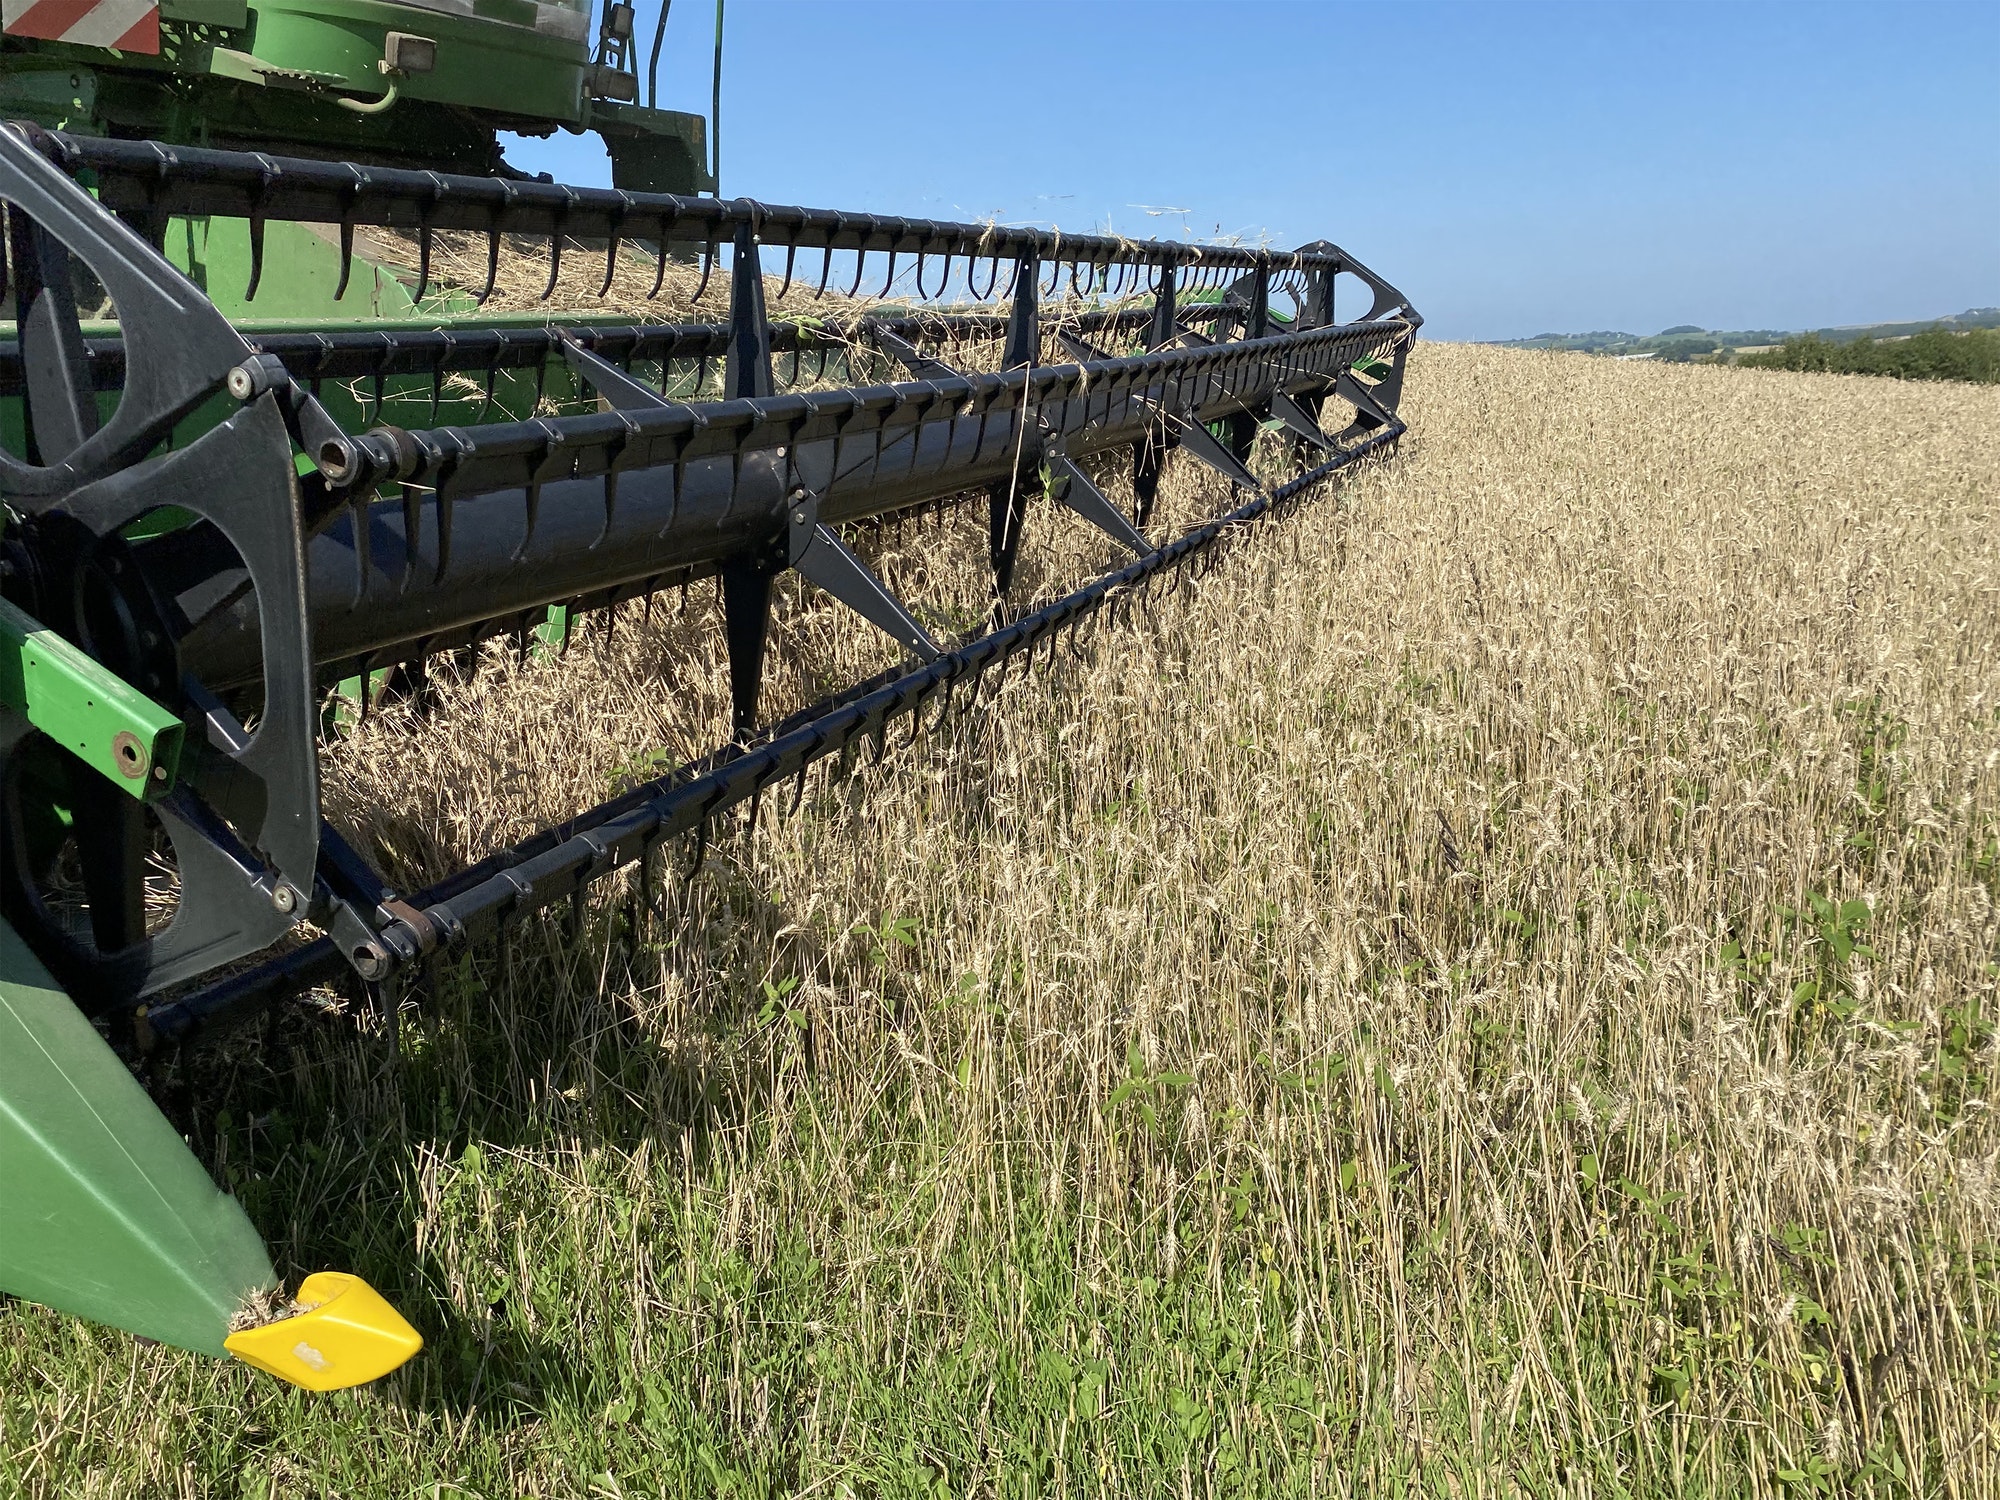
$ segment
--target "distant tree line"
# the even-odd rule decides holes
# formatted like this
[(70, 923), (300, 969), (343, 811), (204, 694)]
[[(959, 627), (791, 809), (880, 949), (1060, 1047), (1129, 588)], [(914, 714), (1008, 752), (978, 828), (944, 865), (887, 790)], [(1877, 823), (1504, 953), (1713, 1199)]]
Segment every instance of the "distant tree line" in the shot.
[[(1808, 347), (1845, 346), (1868, 340), (1899, 341), (1916, 334), (2000, 328), (2000, 306), (1968, 309), (1939, 319), (1819, 328), (1810, 332), (1799, 330), (1713, 330), (1683, 323), (1649, 336), (1611, 330), (1580, 333), (1542, 333), (1531, 338), (1499, 341), (1501, 347), (1555, 351), (1573, 351), (1628, 358), (1646, 356), (1665, 362), (1736, 363), (1739, 350), (1768, 348), (1791, 340), (1804, 340)], [(1946, 374), (1935, 375), (1915, 371), (1916, 378), (1992, 378)], [(1849, 367), (1822, 363), (1783, 366), (1820, 369)], [(1901, 369), (1885, 369), (1880, 373), (1903, 374)]]
[(1711, 336), (1683, 336), (1670, 329), (1654, 342), (1654, 358), (1661, 362), (1692, 362), (1704, 356), (1716, 354), (1723, 346)]
[(1747, 367), (1816, 372), (1875, 374), (1904, 379), (1951, 380), (2000, 384), (2000, 331), (1979, 328), (1957, 333), (1934, 328), (1903, 338), (1879, 342), (1865, 337), (1848, 342), (1833, 342), (1813, 333), (1788, 338), (1779, 346), (1766, 351), (1739, 355), (1735, 363)]

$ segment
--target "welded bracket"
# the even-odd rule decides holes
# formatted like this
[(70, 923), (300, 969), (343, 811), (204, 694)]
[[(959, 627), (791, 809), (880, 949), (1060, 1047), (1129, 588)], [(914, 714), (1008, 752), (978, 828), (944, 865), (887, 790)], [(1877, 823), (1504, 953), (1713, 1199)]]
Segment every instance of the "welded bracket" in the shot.
[(992, 603), (998, 610), (1010, 592), (1018, 560), (1019, 547), (1024, 528), (1026, 503), (1031, 482), (1029, 475), (1018, 470), (1008, 478), (988, 486), (988, 548)]
[(880, 350), (896, 359), (918, 380), (931, 381), (962, 378), (965, 373), (923, 353), (901, 337), (886, 329), (871, 328), (868, 335)]
[(1152, 545), (1127, 517), (1096, 488), (1073, 459), (1060, 452), (1050, 452), (1045, 455), (1049, 476), (1048, 492), (1052, 498), (1128, 549), (1136, 556), (1144, 556), (1154, 550)]
[[(1053, 497), (1141, 556), (1153, 549), (1143, 534), (1155, 503), (1170, 423), (1160, 417), (1156, 403), (1135, 395), (1129, 398), (1133, 407), (1145, 414), (1154, 431), (1134, 445), (1134, 490), (1137, 503), (1135, 516), (1128, 521), (1065, 457), (1063, 461), (1076, 482), (1060, 484)], [(1105, 360), (1111, 357), (1066, 330), (1057, 330), (1054, 336), (1066, 354), (1080, 363)], [(1173, 289), (1170, 267), (1163, 275), (1163, 293), (1170, 323)]]
[(1369, 430), (1388, 425), (1395, 420), (1394, 414), (1385, 408), (1371, 389), (1365, 386), (1348, 370), (1338, 377), (1334, 394), (1340, 399), (1350, 402), (1356, 409), (1358, 425)]
[(775, 389), (770, 332), (757, 239), (753, 226), (746, 221), (737, 225), (732, 252), (729, 340), (726, 358), (724, 388), (728, 399), (756, 398), (772, 396)]
[(1053, 335), (1064, 352), (1079, 363), (1097, 362), (1106, 360), (1111, 357), (1099, 351), (1087, 342), (1065, 330), (1057, 329)]
[(772, 587), (777, 570), (760, 556), (727, 562), (718, 570), (731, 694), (733, 737), (742, 742), (754, 732), (768, 638)]
[(1273, 391), (1271, 398), (1271, 409), (1273, 417), (1283, 424), (1285, 428), (1308, 443), (1323, 451), (1331, 451), (1335, 445), (1313, 416), (1292, 397), (1282, 391)]
[(1234, 484), (1258, 493), (1262, 493), (1263, 485), (1240, 459), (1210, 433), (1203, 423), (1191, 416), (1177, 418), (1179, 447), (1217, 471)]
[(1149, 352), (1166, 348), (1177, 334), (1176, 309), (1177, 289), (1175, 267), (1169, 262), (1160, 268), (1155, 295), (1152, 321), (1146, 337), (1145, 346)]
[(585, 347), (566, 330), (557, 329), (554, 337), (573, 372), (594, 391), (612, 410), (632, 412), (663, 409), (672, 405), (662, 394)]
[(185, 734), (180, 720), (78, 648), (10, 602), (0, 598), (0, 711), (14, 711), (132, 797), (140, 800), (172, 789)]
[(808, 492), (798, 490), (793, 493), (788, 521), (787, 562), (809, 581), (868, 620), (925, 663), (935, 659), (943, 652), (916, 620), (830, 528), (818, 520), (819, 500)]
[[(989, 561), (992, 579), (993, 618), (997, 621), (1004, 613), (1005, 599), (1011, 590), (1025, 518), (1026, 491), (1031, 466), (1021, 466), (1008, 480), (989, 484)], [(1040, 361), (1041, 335), (1038, 305), (1039, 259), (1032, 251), (1017, 259), (1002, 360), (1003, 370), (1031, 369)]]

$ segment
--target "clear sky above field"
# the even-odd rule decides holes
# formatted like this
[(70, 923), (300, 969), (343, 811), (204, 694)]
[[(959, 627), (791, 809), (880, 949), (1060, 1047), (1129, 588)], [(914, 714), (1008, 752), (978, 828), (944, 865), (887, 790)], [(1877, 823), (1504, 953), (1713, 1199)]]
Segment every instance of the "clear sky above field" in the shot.
[[(1238, 235), (1285, 246), (1330, 237), (1399, 282), (1442, 338), (1497, 339), (1554, 330), (1796, 327), (1929, 317), (2000, 300), (2000, 4), (1744, 5), (1097, 3), (866, 3), (729, 0), (722, 113), (722, 191), (779, 202), (1159, 235)], [(707, 0), (680, 0), (669, 21), (660, 103), (706, 111), (714, 19)], [(594, 137), (517, 144), (516, 162), (578, 182), (609, 181)], [(641, 43), (650, 39), (657, 0), (639, 0)]]

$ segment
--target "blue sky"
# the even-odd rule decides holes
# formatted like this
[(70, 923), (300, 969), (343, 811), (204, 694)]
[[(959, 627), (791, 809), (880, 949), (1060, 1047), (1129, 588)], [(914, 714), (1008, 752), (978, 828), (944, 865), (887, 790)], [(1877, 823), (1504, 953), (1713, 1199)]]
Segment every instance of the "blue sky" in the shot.
[[(722, 191), (773, 202), (1170, 235), (1238, 234), (1287, 246), (1329, 237), (1405, 288), (1440, 338), (1489, 339), (1604, 328), (1646, 333), (1673, 324), (1787, 328), (1924, 317), (2000, 303), (2000, 4), (1350, 4), (1183, 3), (729, 0), (725, 32)], [(714, 12), (709, 0), (679, 0), (669, 22), (660, 103), (707, 110)], [(609, 181), (595, 138), (561, 138), (511, 147), (516, 163), (578, 182)], [(650, 38), (657, 0), (638, 0), (641, 38)]]

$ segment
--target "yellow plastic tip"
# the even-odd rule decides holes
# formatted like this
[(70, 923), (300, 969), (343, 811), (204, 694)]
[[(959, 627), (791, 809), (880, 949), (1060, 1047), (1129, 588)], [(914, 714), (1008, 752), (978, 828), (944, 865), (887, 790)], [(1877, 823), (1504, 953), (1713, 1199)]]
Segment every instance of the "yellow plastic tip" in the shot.
[(322, 1272), (306, 1277), (295, 1300), (304, 1310), (294, 1316), (229, 1335), (224, 1342), (229, 1352), (246, 1363), (306, 1389), (322, 1392), (364, 1384), (397, 1369), (422, 1349), (423, 1339), (380, 1294), (358, 1277), (346, 1273)]

